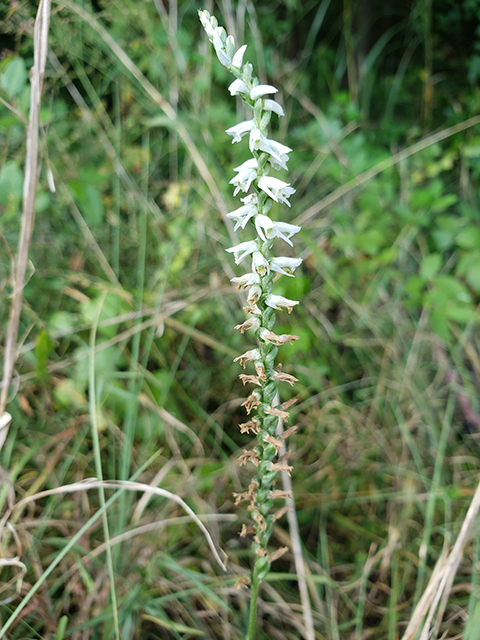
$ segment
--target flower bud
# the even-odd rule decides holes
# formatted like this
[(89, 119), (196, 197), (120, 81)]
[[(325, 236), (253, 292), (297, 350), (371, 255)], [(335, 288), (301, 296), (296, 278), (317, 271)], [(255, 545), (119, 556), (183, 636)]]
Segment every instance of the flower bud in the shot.
[(226, 52), (229, 57), (229, 58), (233, 58), (235, 51), (235, 41), (233, 36), (229, 35), (226, 39), (225, 44), (225, 48)]
[(260, 582), (264, 580), (267, 576), (270, 570), (270, 562), (267, 557), (263, 557), (256, 560), (256, 570), (258, 578)]
[(262, 116), (261, 120), (260, 121), (260, 128), (262, 131), (265, 130), (269, 123), (271, 118), (271, 111), (265, 111)]
[(265, 457), (269, 458), (273, 457), (276, 453), (276, 449), (274, 445), (269, 444), (265, 444), (267, 445), (264, 445), (264, 451), (263, 453)]
[(273, 368), (274, 364), (275, 358), (278, 352), (278, 348), (274, 346), (269, 343), (265, 343), (265, 349), (267, 352), (265, 358), (265, 364), (267, 368)]
[(253, 73), (253, 67), (250, 63), (246, 63), (243, 68), (243, 79), (246, 84), (247, 84), (251, 81)]
[(260, 123), (263, 111), (263, 102), (260, 98), (255, 101), (254, 110), (254, 118), (257, 123)]
[(276, 394), (277, 388), (275, 382), (270, 382), (264, 387), (263, 392), (263, 399), (264, 403), (270, 405), (273, 401), (274, 398)]

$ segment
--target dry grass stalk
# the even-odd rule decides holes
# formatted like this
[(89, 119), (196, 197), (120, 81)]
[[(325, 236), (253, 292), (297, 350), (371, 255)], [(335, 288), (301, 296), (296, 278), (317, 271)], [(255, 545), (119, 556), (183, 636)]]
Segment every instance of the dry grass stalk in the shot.
[[(14, 277), (11, 309), (6, 339), (4, 357), (3, 381), (0, 398), (0, 417), (4, 416), (5, 409), (17, 354), (16, 344), (23, 299), (23, 292), (30, 244), (33, 230), (35, 214), (35, 199), (38, 176), (38, 148), (41, 93), (43, 82), (47, 53), (50, 10), (50, 0), (40, 0), (34, 28), (34, 64), (30, 71), (31, 90), (29, 119), (27, 133), (25, 171), (23, 190), (23, 204), (22, 221)], [(0, 431), (0, 451), (7, 436), (10, 421), (8, 418)]]
[[(413, 613), (402, 640), (414, 640), (426, 616), (425, 622), (419, 640), (426, 640), (431, 637), (431, 624), (434, 619), (435, 638), (441, 623), (453, 582), (463, 555), (463, 551), (471, 533), (480, 508), (480, 485), (479, 483), (454, 546), (450, 553), (445, 557), (444, 553), (439, 559), (423, 595)], [(439, 611), (436, 610), (440, 602)]]
[(223, 561), (209, 532), (203, 523), (195, 513), (182, 498), (171, 492), (161, 488), (134, 481), (100, 481), (95, 478), (87, 478), (87, 479), (71, 484), (40, 492), (25, 498), (16, 503), (13, 509), (9, 509), (0, 521), (0, 536), (4, 526), (8, 526), (10, 515), (15, 511), (36, 500), (52, 495), (82, 491), (101, 488), (108, 489), (123, 489), (129, 491), (148, 493), (169, 499), (175, 502), (187, 512), (192, 520), (196, 523), (204, 535), (216, 560), (223, 570), (227, 570), (225, 562)]

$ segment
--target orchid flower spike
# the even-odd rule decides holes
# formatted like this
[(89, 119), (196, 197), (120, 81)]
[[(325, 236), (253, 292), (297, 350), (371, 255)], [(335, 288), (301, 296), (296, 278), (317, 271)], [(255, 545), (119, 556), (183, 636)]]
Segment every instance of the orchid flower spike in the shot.
[(252, 597), (249, 629), (246, 638), (252, 640), (254, 636), (256, 597), (259, 583), (264, 580), (269, 570), (271, 562), (282, 555), (284, 550), (269, 551), (268, 544), (274, 521), (283, 512), (269, 513), (273, 499), (283, 497), (281, 492), (274, 490), (275, 476), (281, 471), (291, 472), (292, 468), (286, 461), (287, 454), (282, 455), (284, 438), (295, 432), (294, 428), (287, 429), (282, 438), (276, 437), (277, 421), (288, 418), (287, 408), (293, 404), (289, 399), (281, 405), (277, 404), (277, 388), (280, 383), (294, 384), (297, 380), (294, 376), (282, 372), (282, 365), (274, 363), (278, 349), (295, 342), (299, 336), (287, 334), (278, 335), (273, 331), (276, 311), (291, 312), (300, 302), (274, 293), (274, 281), (283, 275), (292, 278), (302, 262), (301, 258), (274, 255), (275, 246), (285, 243), (293, 247), (292, 237), (301, 231), (300, 226), (275, 219), (269, 215), (274, 204), (290, 206), (289, 198), (296, 193), (290, 182), (271, 175), (270, 171), (287, 171), (291, 148), (271, 138), (268, 129), (272, 116), (284, 117), (284, 108), (274, 99), (280, 92), (272, 84), (262, 84), (254, 77), (252, 65), (243, 61), (247, 46), (243, 45), (236, 49), (235, 42), (207, 11), (199, 11), (200, 20), (221, 64), (231, 72), (234, 78), (228, 89), (231, 95), (240, 98), (250, 112), (246, 119), (228, 128), (225, 133), (232, 138), (232, 143), (241, 143), (250, 150), (251, 157), (234, 169), (235, 175), (228, 181), (234, 188), (234, 196), (242, 192), (241, 205), (226, 215), (235, 223), (234, 230), (250, 230), (255, 238), (243, 240), (225, 251), (232, 254), (237, 265), (251, 256), (251, 270), (230, 280), (240, 289), (246, 289), (247, 319), (234, 327), (243, 334), (247, 329), (257, 343), (235, 359), (241, 366), (254, 368), (254, 374), (242, 373), (240, 377), (243, 384), (252, 383), (257, 387), (243, 404), (248, 414), (256, 410), (256, 416), (240, 427), (243, 433), (253, 432), (257, 439), (257, 446), (241, 454), (241, 464), (252, 463), (256, 468), (256, 478), (242, 498), (250, 502), (249, 509), (253, 522), (255, 565), (252, 575)]

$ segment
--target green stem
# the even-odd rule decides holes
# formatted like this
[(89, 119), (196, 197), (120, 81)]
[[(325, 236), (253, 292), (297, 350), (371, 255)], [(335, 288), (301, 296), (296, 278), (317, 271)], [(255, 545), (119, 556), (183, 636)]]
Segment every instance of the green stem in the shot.
[(251, 589), (251, 593), (249, 613), (249, 620), (247, 633), (246, 640), (254, 640), (256, 631), (257, 623), (257, 603), (259, 590), (261, 582), (258, 569), (257, 571), (257, 564), (256, 562), (252, 574)]

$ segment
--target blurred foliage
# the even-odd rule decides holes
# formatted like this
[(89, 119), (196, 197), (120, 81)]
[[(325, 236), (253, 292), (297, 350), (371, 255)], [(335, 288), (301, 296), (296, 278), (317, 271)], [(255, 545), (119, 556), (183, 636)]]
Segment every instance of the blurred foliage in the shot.
[[(291, 0), (255, 3), (239, 1), (206, 5), (242, 44), (263, 81), (277, 86), (286, 113), (274, 137), (293, 148), (288, 180), (298, 189), (290, 210), (272, 213), (293, 222), (312, 211), (297, 241), (305, 261), (296, 278), (277, 281), (277, 293), (303, 301), (291, 316), (278, 315), (278, 333), (297, 333), (302, 339), (283, 348), (284, 369), (300, 378), (298, 385), (281, 393), (300, 397), (293, 413), (300, 428), (293, 440), (297, 513), (312, 586), (315, 625), (320, 638), (396, 640), (400, 635), (443, 547), (457, 533), (478, 475), (480, 245), (479, 205), (480, 131), (478, 122), (446, 137), (431, 135), (468, 121), (480, 113), (480, 2), (476, 0), (360, 0)], [(133, 472), (180, 495), (199, 513), (225, 516), (234, 511), (231, 494), (248, 485), (250, 474), (237, 466), (238, 449), (251, 443), (238, 431), (245, 394), (233, 359), (249, 340), (232, 329), (243, 319), (242, 302), (229, 282), (235, 270), (224, 250), (234, 242), (223, 222), (215, 184), (228, 211), (235, 207), (228, 181), (247, 153), (223, 132), (244, 114), (226, 90), (229, 79), (202, 36), (195, 3), (127, 0), (53, 4), (42, 113), (41, 166), (16, 382), (9, 409), (15, 418), (0, 460), (20, 496), (96, 475), (89, 415), (91, 331), (96, 326), (94, 364), (96, 411), (105, 478), (128, 478)], [(247, 544), (237, 536), (239, 522), (214, 522), (209, 525), (231, 558), (231, 574), (220, 576), (194, 523), (168, 524), (167, 520), (184, 515), (174, 504), (136, 499), (113, 505), (109, 513), (113, 537), (140, 524), (152, 529), (116, 546), (115, 562), (122, 638), (241, 638), (246, 616), (246, 596), (232, 588), (237, 575), (249, 566)], [(1, 345), (8, 319), (12, 264), (20, 227), (35, 2), (0, 2), (0, 239)], [(112, 612), (104, 556), (91, 553), (104, 539), (97, 524), (69, 552), (12, 627), (7, 637), (113, 638)], [(8, 555), (20, 554), (28, 569), (19, 593), (23, 596), (71, 536), (99, 507), (94, 493), (44, 499), (22, 513), (16, 524), (20, 547), (10, 538)], [(295, 571), (290, 553), (279, 561), (264, 596), (262, 638), (298, 638), (300, 619), (296, 583), (283, 575)], [(442, 631), (448, 639), (462, 632), (467, 610), (477, 620), (478, 545), (468, 549)], [(3, 567), (0, 621), (4, 623), (18, 602), (15, 569)], [(289, 544), (287, 523), (280, 520), (274, 537), (279, 544)], [(389, 159), (424, 139), (425, 148), (391, 163)], [(151, 92), (152, 85), (176, 113), (173, 120)]]

